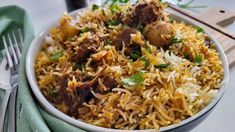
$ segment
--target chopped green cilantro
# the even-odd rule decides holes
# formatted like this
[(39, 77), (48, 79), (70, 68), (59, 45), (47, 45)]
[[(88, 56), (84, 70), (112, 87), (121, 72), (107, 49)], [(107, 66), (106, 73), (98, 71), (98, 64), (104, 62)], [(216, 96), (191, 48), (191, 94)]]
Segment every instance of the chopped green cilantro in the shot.
[(63, 57), (63, 51), (60, 51), (56, 52), (48, 58), (51, 60), (52, 61), (57, 61), (62, 55)]
[(122, 83), (126, 85), (133, 86), (143, 84), (144, 80), (143, 76), (141, 75), (144, 73), (138, 72), (132, 76), (128, 78), (122, 79)]

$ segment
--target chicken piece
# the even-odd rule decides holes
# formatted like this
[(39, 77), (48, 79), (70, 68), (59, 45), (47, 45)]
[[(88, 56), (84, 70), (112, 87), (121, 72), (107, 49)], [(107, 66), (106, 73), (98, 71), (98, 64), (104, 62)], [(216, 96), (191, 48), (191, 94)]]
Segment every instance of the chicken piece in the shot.
[(144, 35), (145, 37), (150, 43), (151, 44), (159, 48), (160, 47), (164, 47), (169, 45), (171, 41), (171, 40), (175, 33), (174, 30), (170, 24), (164, 21), (156, 21), (148, 25), (144, 28)]
[(66, 15), (62, 17), (60, 21), (60, 29), (62, 32), (65, 38), (64, 38), (65, 40), (70, 37), (72, 37), (78, 34), (79, 32), (79, 31), (78, 27), (71, 16), (67, 15)]

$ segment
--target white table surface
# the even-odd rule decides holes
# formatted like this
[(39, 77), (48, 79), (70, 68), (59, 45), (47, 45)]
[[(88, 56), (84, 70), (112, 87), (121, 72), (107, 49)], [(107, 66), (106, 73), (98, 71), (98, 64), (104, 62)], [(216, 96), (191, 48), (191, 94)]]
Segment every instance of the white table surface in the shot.
[[(235, 132), (235, 76), (235, 68), (231, 68), (233, 69), (230, 69), (230, 77), (229, 84), (225, 93), (225, 94), (215, 109), (209, 116), (209, 117), (198, 126), (194, 129), (193, 128), (192, 132)], [(64, 0), (0, 0), (0, 8), (1, 6), (10, 5), (17, 5), (25, 9), (29, 14), (34, 26), (35, 32), (38, 33), (49, 23), (58, 18), (66, 11), (66, 8)], [(208, 7), (209, 8), (214, 7), (221, 7), (232, 10), (235, 10), (235, 0), (196, 0), (192, 3), (195, 5), (207, 5)], [(208, 8), (203, 9), (196, 9), (190, 10), (193, 12), (197, 14), (202, 12), (206, 10)], [(232, 29), (233, 27), (234, 29), (235, 25), (233, 22)]]

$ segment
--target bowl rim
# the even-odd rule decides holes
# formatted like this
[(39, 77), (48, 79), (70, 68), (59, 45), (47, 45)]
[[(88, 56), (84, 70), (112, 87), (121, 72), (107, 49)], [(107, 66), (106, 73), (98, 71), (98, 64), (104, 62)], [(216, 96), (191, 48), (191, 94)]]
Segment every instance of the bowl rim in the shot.
[[(35, 59), (36, 55), (35, 51), (37, 51), (38, 52), (41, 47), (42, 43), (38, 43), (43, 40), (45, 35), (47, 35), (51, 27), (56, 26), (58, 23), (58, 19), (57, 19), (44, 28), (42, 30), (38, 35), (36, 35), (29, 47), (26, 56), (26, 62), (25, 66), (27, 78), (31, 88), (39, 103), (47, 112), (60, 119), (74, 126), (90, 131), (114, 132), (121, 131), (127, 131), (129, 130), (116, 129), (106, 128), (98, 126), (93, 125), (79, 120), (77, 120), (65, 114), (59, 110), (54, 107), (44, 96), (41, 92), (38, 85), (35, 77), (34, 66)], [(197, 113), (194, 115), (186, 119), (181, 121), (180, 123), (168, 125), (169, 126), (161, 127), (160, 130), (162, 132), (167, 131), (178, 128), (191, 122), (195, 120), (203, 115), (212, 109), (219, 101), (223, 95), (226, 89), (228, 83), (229, 77), (229, 68), (227, 59), (224, 52), (222, 48), (217, 41), (213, 38), (211, 34), (204, 30), (204, 33), (207, 34), (214, 43), (217, 51), (222, 62), (222, 66), (224, 70), (224, 77), (223, 79), (221, 88), (220, 88), (218, 93), (214, 99), (205, 107)], [(197, 24), (191, 20), (184, 16), (180, 16), (175, 13), (171, 11), (165, 10), (171, 15), (184, 22), (188, 24), (193, 26), (197, 26)], [(88, 8), (83, 8), (74, 11), (68, 14), (74, 17), (77, 13), (81, 13)], [(154, 129), (146, 129), (144, 130), (134, 130), (132, 131), (140, 132), (153, 131), (157, 131)]]

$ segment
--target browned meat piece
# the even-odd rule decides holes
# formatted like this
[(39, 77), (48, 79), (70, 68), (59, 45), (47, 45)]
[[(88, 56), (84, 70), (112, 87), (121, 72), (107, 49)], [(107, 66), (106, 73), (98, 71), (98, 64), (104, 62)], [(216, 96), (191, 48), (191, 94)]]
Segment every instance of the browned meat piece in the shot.
[(87, 81), (88, 82), (81, 82), (79, 86), (77, 86), (76, 91), (74, 93), (75, 95), (73, 100), (72, 101), (71, 99), (69, 104), (67, 103), (69, 107), (68, 111), (66, 113), (69, 115), (77, 118), (79, 116), (79, 112), (78, 111), (79, 107), (81, 107), (83, 102), (88, 101), (88, 97), (89, 98), (92, 96), (90, 92), (92, 88), (92, 86), (91, 88), (92, 83)]
[(173, 36), (174, 36), (174, 31), (171, 25), (168, 23), (164, 21), (157, 21), (155, 22), (154, 22), (148, 25), (144, 28), (144, 35), (146, 38), (150, 43), (150, 44), (154, 45), (159, 48), (160, 47), (164, 47), (169, 45)]
[(141, 4), (137, 6), (135, 10), (136, 11), (134, 16), (133, 17), (133, 23), (131, 23), (135, 25), (133, 26), (137, 26), (139, 24), (145, 25), (154, 21), (157, 20), (157, 16), (156, 16), (152, 7), (147, 5), (148, 4), (143, 4), (142, 6)]
[(67, 77), (65, 76), (62, 77), (57, 79), (56, 81), (59, 85), (59, 90), (57, 92), (53, 93), (55, 96), (47, 96), (48, 100), (54, 104), (62, 104), (63, 100), (66, 98), (68, 101), (68, 97), (66, 96), (65, 95), (65, 90), (67, 87)]
[(89, 81), (85, 82), (83, 82), (80, 84), (81, 85), (77, 87), (77, 95), (79, 98), (79, 108), (81, 106), (83, 102), (88, 101), (89, 96), (88, 98), (88, 96), (90, 93), (92, 89), (92, 83)]
[(111, 89), (116, 87), (117, 86), (117, 82), (113, 79), (111, 77), (105, 76), (104, 78), (104, 82), (103, 82), (107, 89)]
[[(97, 78), (102, 75), (101, 74), (105, 68), (100, 68), (95, 76), (92, 77), (87, 74), (82, 74), (81, 77), (77, 77), (78, 81), (79, 79), (80, 81), (77, 86), (75, 90), (74, 88), (73, 91), (66, 89), (68, 88), (67, 84), (70, 77), (69, 75), (66, 75), (62, 77), (59, 77), (56, 81), (59, 87), (59, 88), (58, 92), (54, 93), (57, 95), (55, 96), (47, 96), (47, 99), (54, 104), (58, 105), (65, 104), (68, 109), (64, 109), (64, 111), (63, 112), (67, 114), (76, 118), (78, 118), (79, 114), (78, 108), (79, 109), (82, 105), (82, 103), (87, 102), (94, 96), (91, 93), (91, 92), (97, 83)], [(116, 84), (114, 84), (109, 81), (111, 79), (106, 79), (110, 82), (108, 83), (107, 84), (107, 88), (112, 87)]]
[(85, 43), (81, 45), (78, 49), (76, 53), (71, 59), (73, 62), (77, 63), (81, 63), (85, 61), (90, 55), (91, 54), (95, 52), (98, 48), (98, 44), (97, 46), (96, 42), (92, 41), (91, 42)]
[(94, 91), (101, 94), (104, 94), (110, 91), (117, 86), (117, 82), (115, 80), (108, 76), (104, 76), (103, 79), (104, 80), (103, 83), (104, 86), (99, 85), (97, 81), (94, 85), (96, 85), (94, 87)]
[(79, 106), (79, 102), (77, 100), (76, 102), (72, 102), (74, 103), (70, 106), (69, 105), (69, 109), (67, 113), (69, 116), (74, 116), (72, 117), (78, 118), (79, 114), (78, 110)]
[(131, 33), (132, 34), (133, 34), (137, 32), (137, 30), (132, 28), (129, 28), (124, 30), (118, 35), (116, 35), (118, 36), (114, 39), (112, 44), (114, 45), (117, 50), (121, 50), (123, 48), (123, 44), (124, 42), (126, 47), (127, 45), (127, 48), (130, 44)]
[(138, 24), (142, 24), (140, 25), (144, 26), (157, 20), (162, 20), (164, 16), (163, 13), (163, 9), (162, 5), (159, 4), (159, 1), (155, 0), (157, 1), (143, 2), (139, 2), (130, 9), (131, 10), (130, 13), (128, 11), (126, 15), (125, 13), (121, 15), (121, 19), (122, 23), (126, 24), (132, 27), (136, 27)]

